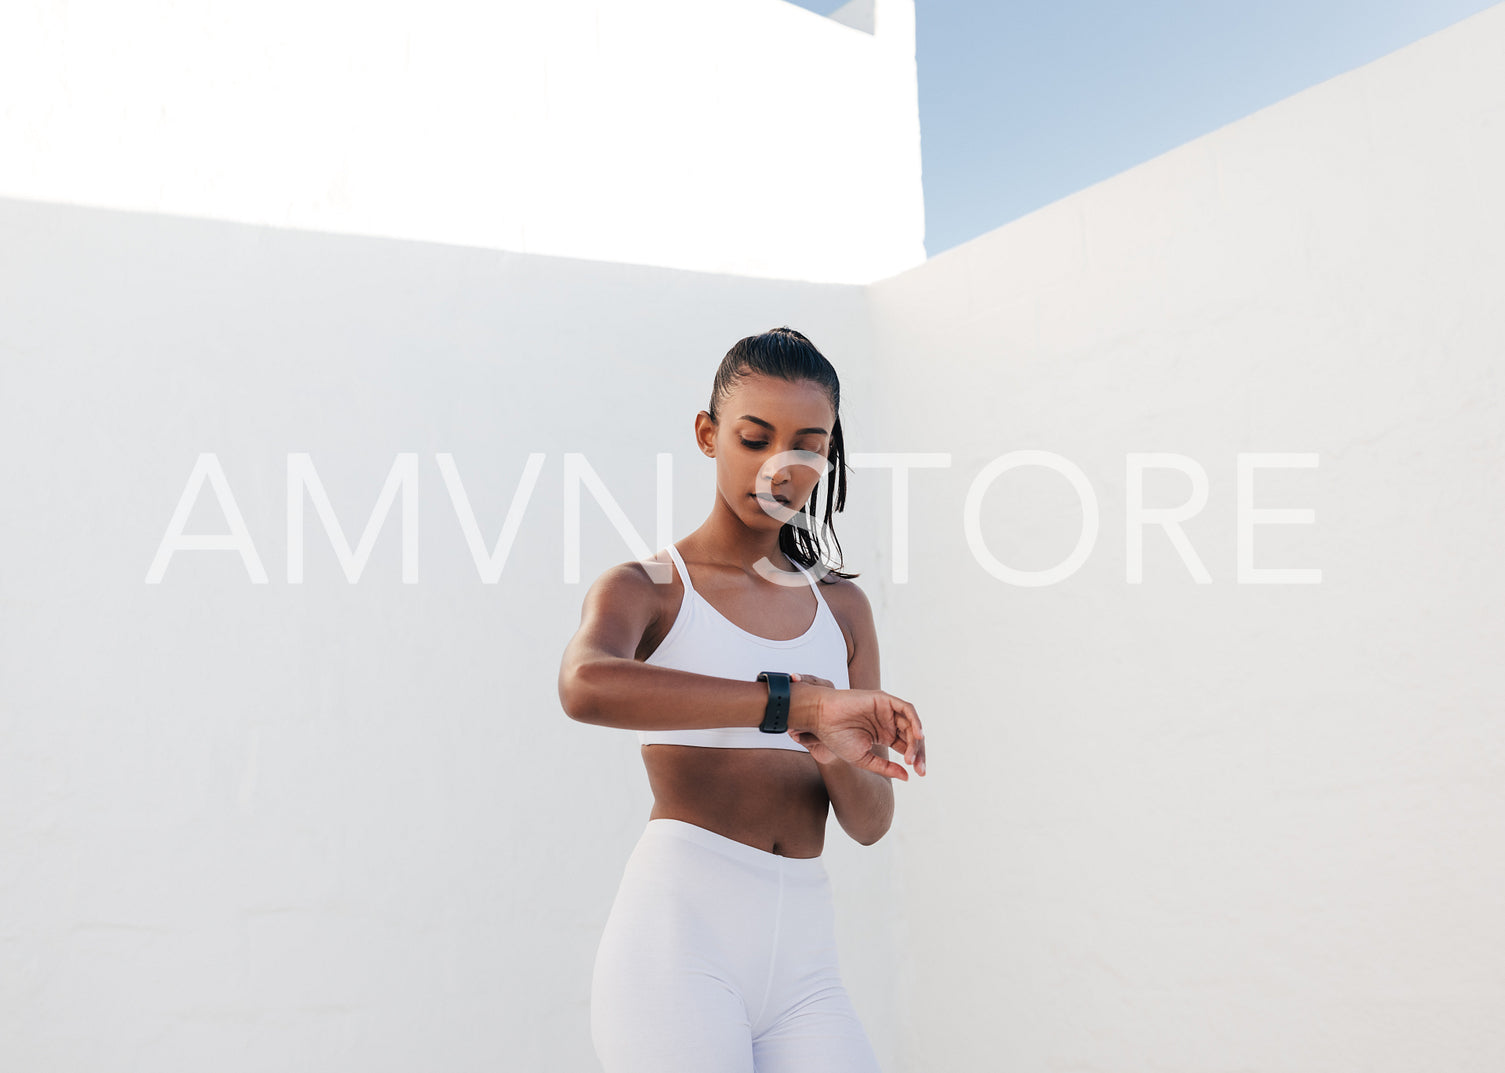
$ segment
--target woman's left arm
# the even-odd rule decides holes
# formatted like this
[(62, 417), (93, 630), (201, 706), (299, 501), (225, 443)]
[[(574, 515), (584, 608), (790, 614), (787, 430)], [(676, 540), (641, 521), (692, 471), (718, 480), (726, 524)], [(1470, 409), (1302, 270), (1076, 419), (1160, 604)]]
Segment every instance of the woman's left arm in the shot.
[[(820, 753), (832, 759), (818, 764), (832, 807), (841, 826), (849, 836), (862, 845), (872, 845), (889, 831), (894, 813), (894, 793), (891, 779), (847, 762), (825, 748)], [(849, 689), (881, 689), (877, 635), (870, 605), (863, 591), (854, 584), (849, 586), (844, 605), (851, 610), (845, 617), (853, 635), (854, 653), (848, 664)], [(889, 746), (875, 741), (871, 751), (882, 759), (889, 759)]]

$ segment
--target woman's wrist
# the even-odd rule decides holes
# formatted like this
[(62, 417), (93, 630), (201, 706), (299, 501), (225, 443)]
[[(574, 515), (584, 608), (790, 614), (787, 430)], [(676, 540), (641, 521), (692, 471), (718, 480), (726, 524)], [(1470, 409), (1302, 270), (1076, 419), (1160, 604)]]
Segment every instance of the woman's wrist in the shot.
[(811, 683), (800, 681), (790, 681), (790, 697), (787, 730), (819, 733), (822, 693), (830, 692), (828, 688)]

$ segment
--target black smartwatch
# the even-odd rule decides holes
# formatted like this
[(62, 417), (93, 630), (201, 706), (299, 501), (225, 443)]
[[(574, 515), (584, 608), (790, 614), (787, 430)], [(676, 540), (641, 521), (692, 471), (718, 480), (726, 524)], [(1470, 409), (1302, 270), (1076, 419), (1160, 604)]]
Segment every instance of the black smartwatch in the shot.
[(790, 704), (790, 676), (787, 672), (765, 671), (757, 674), (757, 681), (767, 682), (769, 693), (764, 717), (759, 727), (760, 731), (768, 733), (786, 733)]

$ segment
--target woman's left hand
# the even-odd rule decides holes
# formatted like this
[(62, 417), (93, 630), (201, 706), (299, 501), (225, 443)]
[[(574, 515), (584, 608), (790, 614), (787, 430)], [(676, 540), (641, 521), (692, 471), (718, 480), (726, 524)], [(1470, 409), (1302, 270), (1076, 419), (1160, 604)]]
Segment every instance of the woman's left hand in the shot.
[[(789, 735), (800, 744), (805, 746), (817, 763), (828, 764), (840, 759), (813, 733), (790, 730)], [(799, 681), (832, 689), (836, 688), (832, 681), (811, 674), (793, 673), (790, 676), (792, 681)]]

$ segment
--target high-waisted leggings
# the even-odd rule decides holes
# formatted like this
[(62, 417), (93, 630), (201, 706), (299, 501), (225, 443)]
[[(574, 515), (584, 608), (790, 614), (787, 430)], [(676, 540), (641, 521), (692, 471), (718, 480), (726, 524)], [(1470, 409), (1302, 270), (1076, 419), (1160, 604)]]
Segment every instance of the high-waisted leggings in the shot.
[(676, 818), (651, 818), (629, 857), (597, 949), (591, 988), (591, 1034), (596, 1053), (607, 1073), (882, 1073), (840, 976), (835, 939), (832, 890), (822, 857), (790, 858), (765, 851)]

